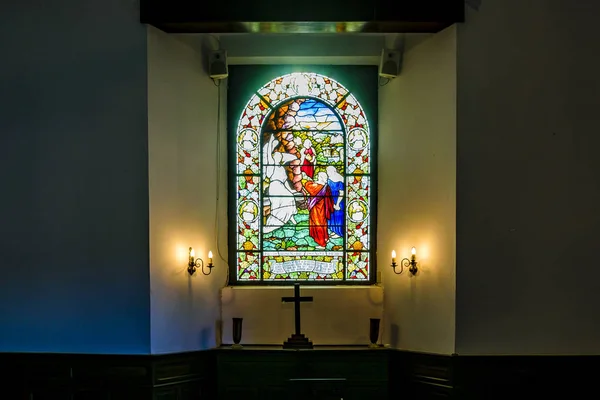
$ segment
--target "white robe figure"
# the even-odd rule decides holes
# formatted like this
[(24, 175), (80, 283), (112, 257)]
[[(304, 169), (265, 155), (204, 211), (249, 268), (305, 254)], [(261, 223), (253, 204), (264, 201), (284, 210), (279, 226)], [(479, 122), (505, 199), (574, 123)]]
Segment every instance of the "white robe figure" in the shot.
[(244, 134), (241, 140), (241, 146), (244, 150), (249, 151), (254, 150), (252, 149), (256, 148), (257, 142), (256, 134), (248, 128), (244, 133)]
[(294, 217), (297, 213), (297, 206), (294, 192), (290, 186), (284, 164), (297, 159), (293, 154), (277, 152), (273, 153), (273, 150), (279, 143), (272, 134), (269, 140), (263, 149), (263, 163), (265, 170), (265, 177), (270, 179), (269, 185), (267, 191), (267, 195), (270, 202), (270, 213), (263, 228), (263, 233), (268, 233), (277, 229), (282, 226), (290, 220), (295, 223)]

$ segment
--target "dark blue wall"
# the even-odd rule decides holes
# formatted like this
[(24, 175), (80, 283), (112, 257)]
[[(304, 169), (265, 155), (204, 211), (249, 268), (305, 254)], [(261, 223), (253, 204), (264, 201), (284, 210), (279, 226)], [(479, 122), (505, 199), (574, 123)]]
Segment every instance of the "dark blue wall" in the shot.
[(146, 28), (139, 23), (135, 2), (116, 0), (63, 0), (56, 2), (22, 0), (6, 2), (0, 15), (0, 52), (2, 59), (0, 70), (0, 314), (0, 352), (61, 352), (131, 354), (150, 353), (148, 229)]

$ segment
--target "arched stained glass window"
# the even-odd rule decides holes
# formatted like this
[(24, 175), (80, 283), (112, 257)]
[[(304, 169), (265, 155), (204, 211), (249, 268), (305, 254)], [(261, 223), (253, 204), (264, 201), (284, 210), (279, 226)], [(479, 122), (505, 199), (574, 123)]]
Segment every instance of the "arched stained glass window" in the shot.
[(272, 79), (251, 96), (240, 117), (236, 133), (236, 173), (237, 193), (235, 206), (237, 231), (235, 243), (236, 267), (236, 282), (287, 282), (291, 281), (318, 282), (369, 282), (372, 276), (371, 215), (371, 134), (366, 115), (358, 100), (341, 84), (326, 76), (314, 73), (292, 73)]

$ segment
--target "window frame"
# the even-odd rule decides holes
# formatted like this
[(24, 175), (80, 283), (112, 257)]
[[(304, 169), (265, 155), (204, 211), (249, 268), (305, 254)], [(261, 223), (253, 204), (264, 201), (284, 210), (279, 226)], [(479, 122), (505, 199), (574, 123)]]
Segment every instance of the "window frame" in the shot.
[[(227, 181), (228, 199), (228, 259), (234, 261), (229, 263), (229, 286), (253, 286), (257, 287), (274, 286), (288, 286), (298, 283), (304, 286), (369, 286), (377, 283), (377, 195), (378, 137), (377, 133), (378, 111), (378, 72), (376, 66), (305, 66), (301, 67), (283, 66), (238, 65), (230, 67), (227, 89), (227, 139), (228, 177)], [(367, 120), (370, 137), (370, 171), (367, 175), (370, 179), (370, 216), (369, 227), (370, 231), (369, 268), (369, 279), (365, 280), (346, 279), (346, 264), (344, 268), (344, 278), (340, 280), (258, 280), (238, 280), (237, 249), (237, 141), (239, 118), (251, 97), (267, 84), (277, 77), (296, 72), (300, 72), (322, 74), (340, 83), (358, 100)], [(273, 111), (271, 109), (265, 116), (264, 123)], [(344, 125), (344, 132), (346, 141), (348, 130)], [(345, 171), (344, 177), (353, 176)], [(342, 116), (332, 108), (338, 117)], [(345, 248), (345, 254), (352, 253)], [(295, 98), (303, 98), (306, 96), (295, 96)], [(261, 192), (260, 199), (264, 198)]]

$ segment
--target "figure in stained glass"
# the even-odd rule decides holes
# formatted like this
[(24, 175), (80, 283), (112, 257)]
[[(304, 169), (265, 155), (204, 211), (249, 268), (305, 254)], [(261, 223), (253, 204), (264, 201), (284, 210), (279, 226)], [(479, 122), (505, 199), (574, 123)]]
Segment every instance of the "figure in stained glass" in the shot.
[(265, 224), (262, 232), (267, 233), (279, 228), (289, 221), (295, 225), (294, 215), (298, 214), (294, 192), (289, 184), (288, 177), (284, 165), (298, 157), (288, 153), (276, 152), (272, 151), (279, 143), (272, 134), (269, 141), (266, 143), (263, 156), (264, 157), (265, 185), (266, 196), (269, 201), (268, 213)]
[(307, 204), (309, 212), (309, 234), (318, 245), (322, 247), (326, 246), (329, 239), (328, 222), (334, 210), (334, 206), (331, 194), (331, 190), (327, 183), (328, 177), (326, 172), (322, 171), (317, 174), (317, 181), (307, 181), (304, 186), (308, 195), (307, 200)]
[(258, 208), (255, 202), (249, 201), (245, 201), (247, 202), (242, 203), (240, 209), (240, 217), (241, 217), (243, 221), (247, 222), (247, 223), (255, 221), (258, 215)]
[(251, 98), (241, 115), (237, 131), (237, 173), (237, 281), (268, 281), (369, 280), (370, 276), (370, 155), (370, 132), (364, 111), (354, 96), (338, 82), (322, 75), (311, 73), (291, 73), (274, 79), (258, 90)]
[(304, 148), (301, 154), (301, 170), (308, 178), (313, 179), (315, 170), (315, 166), (316, 156), (315, 152), (314, 152), (311, 140), (307, 138), (304, 140), (303, 145)]
[(364, 149), (366, 147), (367, 141), (366, 136), (364, 130), (360, 129), (354, 129), (349, 133), (348, 138), (349, 142), (352, 149), (357, 151), (360, 150)]
[(251, 129), (246, 129), (240, 136), (240, 144), (241, 148), (247, 151), (250, 151), (256, 148), (258, 141), (258, 137), (255, 131)]
[(332, 231), (332, 237), (342, 237), (344, 234), (345, 208), (344, 193), (345, 193), (344, 184), (344, 178), (333, 165), (329, 165), (326, 169), (328, 179), (327, 183), (331, 191), (333, 206), (333, 210), (328, 221), (328, 228)]
[(354, 201), (349, 204), (349, 208), (348, 213), (351, 220), (355, 222), (359, 222), (363, 221), (366, 215), (366, 207), (364, 203), (360, 201)]

